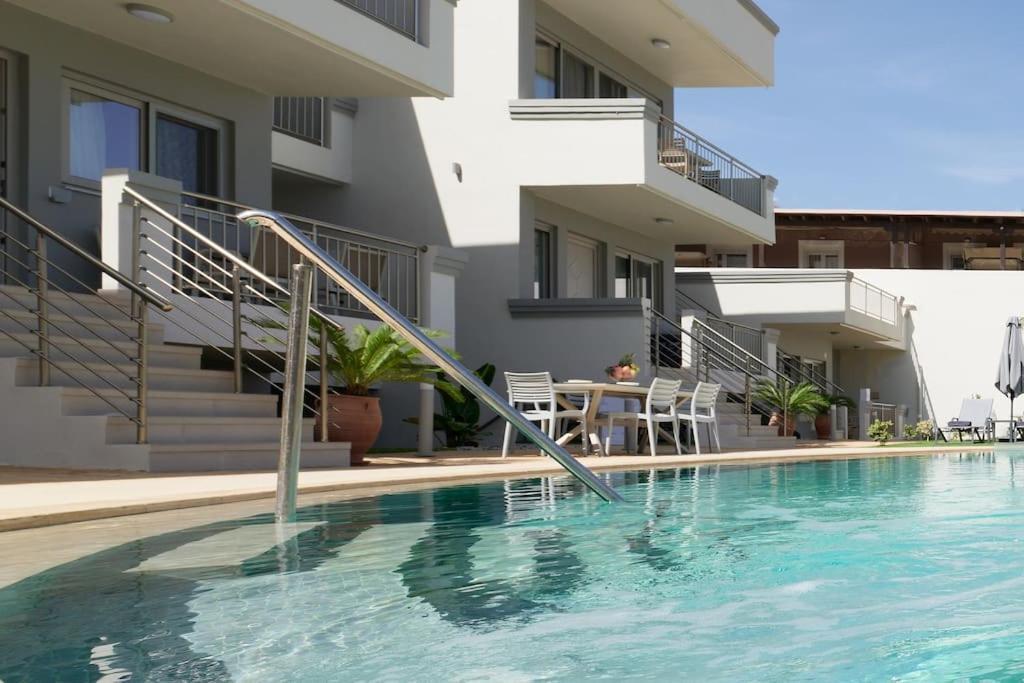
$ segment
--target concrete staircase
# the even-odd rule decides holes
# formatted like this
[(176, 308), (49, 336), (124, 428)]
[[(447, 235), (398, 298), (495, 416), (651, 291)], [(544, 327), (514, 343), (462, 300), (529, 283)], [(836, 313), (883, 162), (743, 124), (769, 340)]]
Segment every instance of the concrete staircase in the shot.
[[(745, 382), (741, 374), (722, 370), (712, 370), (710, 380), (724, 385), (717, 409), (722, 449), (739, 450), (756, 450), (794, 447), (798, 440), (793, 436), (778, 436), (778, 428), (761, 424), (761, 414), (751, 413), (749, 417), (750, 431), (747, 435), (747, 414), (742, 403), (727, 401), (727, 394), (743, 395), (745, 391)], [(657, 370), (658, 376), (674, 379), (682, 379), (684, 387), (697, 385), (698, 378), (693, 368), (673, 368), (661, 367)], [(705, 436), (707, 432), (701, 431), (701, 437)]]
[[(159, 471), (227, 471), (273, 469), (277, 462), (280, 434), (276, 394), (234, 393), (232, 372), (203, 368), (201, 347), (164, 344), (164, 328), (156, 322), (149, 324), (149, 444), (135, 444), (136, 425), (104, 400), (133, 415), (134, 405), (118, 389), (131, 389), (136, 368), (127, 358), (135, 355), (136, 347), (130, 339), (135, 327), (117, 307), (128, 309), (128, 298), (120, 295), (50, 295), (50, 338), (56, 367), (52, 368), (50, 386), (38, 387), (38, 362), (25, 347), (36, 348), (35, 321), (35, 295), (23, 288), (0, 285), (0, 429), (4, 442), (0, 449), (0, 464), (28, 466)], [(303, 427), (302, 467), (348, 467), (350, 444), (313, 442), (313, 420), (305, 419)]]

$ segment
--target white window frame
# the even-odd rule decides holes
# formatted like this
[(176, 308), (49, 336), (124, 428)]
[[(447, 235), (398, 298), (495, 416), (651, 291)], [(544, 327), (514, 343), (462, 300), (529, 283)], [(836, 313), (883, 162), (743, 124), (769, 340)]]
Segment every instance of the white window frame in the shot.
[(810, 268), (809, 259), (810, 255), (838, 256), (838, 265), (835, 267), (839, 269), (845, 268), (845, 242), (842, 240), (799, 240), (798, 245), (799, 264), (801, 268)]
[(71, 175), (70, 168), (70, 107), (71, 91), (76, 90), (135, 107), (140, 109), (140, 156), (139, 167), (143, 172), (154, 173), (156, 166), (156, 121), (160, 114), (215, 130), (217, 134), (217, 171), (216, 196), (223, 197), (226, 189), (233, 180), (231, 173), (229, 137), (230, 124), (222, 119), (197, 112), (191, 109), (155, 98), (145, 96), (128, 89), (108, 84), (85, 75), (68, 72), (62, 76), (62, 127), (61, 144), (62, 178), (64, 184), (89, 190), (100, 190), (100, 182)]
[(738, 247), (718, 246), (712, 245), (708, 247), (707, 256), (713, 267), (731, 267), (723, 264), (723, 257), (742, 255), (745, 259), (745, 265), (741, 266), (730, 266), (733, 267), (752, 267), (753, 261), (753, 245), (749, 245), (745, 247)]
[[(635, 298), (634, 286), (636, 274), (633, 264), (638, 261), (651, 266), (653, 279), (652, 290), (652, 307), (660, 312), (662, 308), (664, 281), (664, 272), (662, 260), (622, 249), (616, 249), (615, 258), (621, 257), (628, 258), (630, 262), (630, 273), (627, 293), (625, 298)], [(612, 278), (614, 285), (615, 273)]]
[(952, 260), (953, 256), (958, 255), (963, 259), (963, 251), (965, 248), (980, 247), (986, 246), (982, 243), (972, 242), (944, 242), (942, 246), (943, 248), (943, 270), (954, 270), (952, 267)]

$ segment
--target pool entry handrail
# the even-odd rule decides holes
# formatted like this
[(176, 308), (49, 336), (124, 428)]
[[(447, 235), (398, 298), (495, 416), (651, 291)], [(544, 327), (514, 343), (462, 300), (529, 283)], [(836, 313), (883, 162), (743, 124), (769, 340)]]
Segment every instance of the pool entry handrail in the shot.
[[(384, 323), (390, 326), (407, 342), (501, 417), (507, 420), (532, 442), (569, 472), (573, 476), (606, 501), (623, 501), (621, 495), (600, 479), (536, 426), (524, 418), (514, 407), (432, 340), (421, 330), (289, 221), (278, 213), (264, 210), (249, 210), (238, 214), (239, 220), (272, 231), (307, 262), (317, 268)], [(325, 315), (322, 320), (330, 324), (339, 325)]]

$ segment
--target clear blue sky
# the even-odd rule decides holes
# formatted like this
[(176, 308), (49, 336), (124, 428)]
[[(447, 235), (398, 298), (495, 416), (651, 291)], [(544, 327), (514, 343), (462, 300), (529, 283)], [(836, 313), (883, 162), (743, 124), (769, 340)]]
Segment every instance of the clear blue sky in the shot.
[(962, 210), (1021, 210), (1024, 206), (1024, 0), (757, 0), (760, 6), (782, 27), (776, 43), (776, 84), (774, 88), (682, 89), (676, 91), (676, 119), (760, 171), (780, 178), (777, 205), (792, 208), (886, 208)]

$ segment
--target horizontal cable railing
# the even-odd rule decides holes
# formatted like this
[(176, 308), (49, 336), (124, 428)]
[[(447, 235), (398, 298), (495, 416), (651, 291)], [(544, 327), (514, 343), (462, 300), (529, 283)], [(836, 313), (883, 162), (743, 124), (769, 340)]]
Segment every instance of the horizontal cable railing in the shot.
[[(329, 254), (413, 322), (420, 319), (419, 260), (422, 246), (379, 236), (303, 217), (282, 214)], [(186, 201), (180, 205), (177, 217), (213, 244), (237, 257), (278, 284), (286, 284), (292, 264), (299, 258), (299, 254), (265, 229), (238, 221), (237, 213), (254, 209), (242, 204), (200, 194), (184, 193)], [(368, 311), (341, 287), (319, 274), (314, 286), (317, 307), (328, 314), (367, 317)], [(224, 256), (209, 247), (198, 247), (199, 255), (183, 251), (179, 256), (195, 266), (203, 263), (199, 256), (223, 263)], [(185, 233), (179, 238), (190, 247), (197, 248), (195, 237)], [(264, 282), (253, 282), (253, 286), (265, 294), (271, 293)]]
[[(0, 309), (0, 334), (37, 359), (36, 378), (38, 386), (49, 386), (55, 377), (82, 388), (109, 408), (112, 414), (120, 415), (135, 425), (137, 443), (147, 442), (148, 344), (147, 310), (170, 311), (170, 303), (93, 256), (6, 200), (0, 197), (0, 211), (16, 219), (5, 222), (6, 231), (0, 244), (0, 284), (0, 302), (7, 304)], [(96, 269), (98, 273), (112, 278), (130, 291), (130, 302), (102, 293), (72, 272), (74, 262)], [(25, 227), (24, 231), (17, 229), (19, 223)]]
[(899, 301), (898, 297), (859, 278), (854, 277), (849, 282), (849, 293), (850, 309), (889, 324), (897, 325), (899, 318)]
[(420, 11), (420, 0), (337, 0), (343, 4), (353, 8), (373, 18), (394, 30), (415, 41), (419, 39)]
[(761, 359), (765, 358), (764, 330), (726, 320), (716, 315), (698, 301), (681, 290), (677, 289), (675, 293), (677, 310), (686, 310), (695, 306), (706, 313), (706, 324), (717, 332), (748, 352)]
[(273, 130), (277, 131), (319, 146), (326, 146), (325, 97), (275, 97), (273, 111)]
[(889, 421), (895, 426), (898, 408), (895, 404), (891, 404), (873, 401), (870, 405), (869, 416), (869, 424), (878, 421)]
[(669, 170), (679, 174), (755, 213), (763, 216), (765, 211), (765, 177), (723, 150), (669, 118), (661, 115), (659, 125), (659, 139), (658, 156), (660, 164)]

